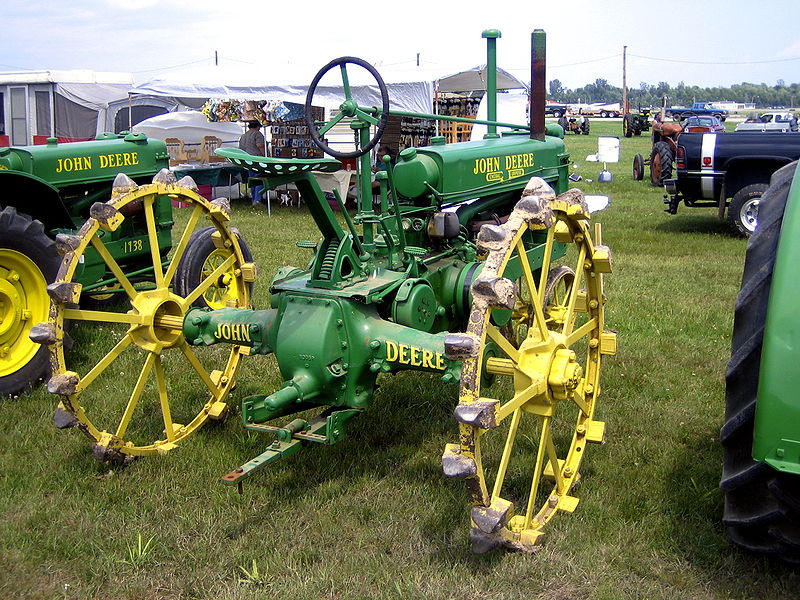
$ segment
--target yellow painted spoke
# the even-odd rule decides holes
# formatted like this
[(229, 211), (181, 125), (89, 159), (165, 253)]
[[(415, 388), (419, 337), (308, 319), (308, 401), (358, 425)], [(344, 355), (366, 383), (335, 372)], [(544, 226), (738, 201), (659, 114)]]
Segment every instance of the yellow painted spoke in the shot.
[(165, 375), (160, 355), (154, 354), (155, 358), (155, 372), (160, 404), (164, 423), (166, 436), (168, 441), (173, 441), (175, 437), (173, 429), (173, 425), (167, 392)]
[(577, 290), (579, 290), (584, 271), (584, 263), (586, 259), (586, 246), (582, 245), (580, 249), (579, 255), (575, 272), (575, 277), (573, 283), (571, 292), (569, 294), (569, 301), (566, 314), (564, 320), (563, 333), (568, 336), (571, 334), (574, 323), (575, 307), (578, 296)]
[(168, 287), (171, 283), (177, 269), (178, 264), (181, 259), (198, 220), (202, 212), (202, 205), (196, 204), (184, 229), (180, 239), (175, 249), (169, 266), (164, 278), (164, 285)]
[(597, 327), (597, 318), (592, 318), (575, 330), (570, 333), (566, 338), (565, 342), (566, 346), (570, 347), (583, 337), (588, 334)]
[(91, 236), (91, 242), (106, 264), (130, 298), (132, 299), (138, 294), (111, 254), (97, 235)]
[(548, 435), (546, 442), (546, 449), (547, 457), (550, 463), (552, 471), (553, 471), (556, 484), (555, 487), (556, 491), (560, 494), (564, 493), (564, 479), (562, 476), (559, 466), (558, 458), (554, 443), (551, 435)]
[(499, 497), (501, 491), (514, 443), (518, 426), (521, 418), (521, 410), (517, 409), (514, 413), (510, 425), (503, 452), (492, 492), (491, 501)]
[(120, 313), (104, 311), (99, 311), (79, 309), (64, 309), (63, 314), (64, 318), (69, 320), (90, 321), (94, 321), (114, 323), (141, 324), (144, 320), (144, 316), (130, 313)]
[(546, 284), (549, 273), (551, 263), (554, 234), (555, 225), (549, 228), (545, 245), (541, 270), (539, 287), (538, 289), (540, 303), (543, 307), (545, 299)]
[(145, 199), (144, 205), (151, 255), (153, 263), (156, 288), (162, 288), (165, 286), (160, 254), (153, 206), (155, 201), (155, 195), (151, 195)]
[(523, 269), (524, 278), (528, 285), (531, 298), (531, 305), (534, 307), (535, 319), (541, 335), (540, 339), (548, 339), (548, 333), (542, 309), (542, 303), (539, 297), (539, 292), (535, 283), (527, 253), (521, 238), (517, 241), (516, 250)]
[(208, 288), (217, 281), (217, 280), (230, 266), (234, 264), (236, 258), (234, 254), (232, 254), (225, 260), (201, 282), (186, 298), (187, 305), (193, 303), (198, 298), (205, 293)]
[(129, 345), (133, 342), (131, 337), (126, 335), (83, 377), (82, 377), (77, 387), (77, 392), (79, 393), (86, 389)]
[(539, 485), (542, 476), (544, 455), (545, 453), (546, 440), (549, 436), (550, 424), (550, 417), (541, 417), (541, 432), (532, 482), (526, 512), (524, 524), (524, 529), (529, 529), (532, 517)]
[(213, 381), (199, 360), (186, 342), (184, 341), (180, 346), (180, 350), (197, 373), (214, 398), (217, 399), (220, 389)]
[(153, 353), (149, 353), (132, 392), (116, 433), (116, 437), (122, 438), (126, 432), (136, 406), (139, 400), (150, 373), (155, 362), (156, 355)]
[[(574, 391), (572, 398), (575, 403), (586, 416), (591, 416), (589, 404), (587, 402), (583, 393), (583, 385), (577, 387)], [(585, 384), (585, 380), (583, 383)]]
[(486, 329), (487, 334), (511, 360), (518, 364), (519, 361), (519, 353), (494, 325), (487, 322)]
[(532, 399), (543, 394), (547, 391), (547, 382), (544, 376), (536, 374), (538, 379), (521, 391), (517, 393), (508, 401), (498, 408), (497, 421), (500, 422), (517, 409)]

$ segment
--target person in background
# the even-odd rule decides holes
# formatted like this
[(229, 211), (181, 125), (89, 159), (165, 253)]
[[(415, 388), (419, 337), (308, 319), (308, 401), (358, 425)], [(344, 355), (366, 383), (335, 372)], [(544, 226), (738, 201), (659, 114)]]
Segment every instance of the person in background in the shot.
[[(251, 120), (247, 122), (248, 130), (239, 138), (239, 148), (249, 154), (256, 156), (266, 156), (266, 147), (264, 135), (260, 132), (261, 124), (256, 120)], [(264, 188), (264, 185), (256, 185), (251, 190), (253, 207), (261, 204), (261, 194)], [(255, 172), (250, 172), (249, 177), (257, 177), (260, 175)]]

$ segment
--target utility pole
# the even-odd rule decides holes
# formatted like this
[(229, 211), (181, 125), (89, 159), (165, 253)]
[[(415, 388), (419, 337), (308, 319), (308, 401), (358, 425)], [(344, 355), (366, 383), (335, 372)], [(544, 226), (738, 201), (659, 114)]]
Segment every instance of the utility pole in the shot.
[(215, 53), (215, 66), (218, 66), (218, 51), (215, 50), (214, 55)]
[(627, 95), (626, 74), (626, 55), (627, 47), (625, 44), (623, 47), (623, 88), (622, 109), (623, 115), (628, 114), (629, 111)]

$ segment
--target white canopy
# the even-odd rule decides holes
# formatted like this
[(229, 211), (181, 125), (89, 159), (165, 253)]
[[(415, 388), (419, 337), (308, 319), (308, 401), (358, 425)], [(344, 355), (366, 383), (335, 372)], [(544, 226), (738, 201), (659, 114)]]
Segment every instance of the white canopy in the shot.
[[(437, 82), (439, 92), (463, 92), (481, 90), (486, 90), (487, 70), (487, 65), (483, 64), (461, 72), (439, 78)], [(497, 74), (497, 89), (501, 90), (510, 89), (528, 89), (528, 85), (506, 71), (498, 67), (496, 70)]]
[[(528, 95), (526, 91), (512, 91), (504, 94), (498, 94), (497, 103), (497, 121), (512, 124), (528, 125)], [(482, 124), (476, 124), (472, 126), (471, 135), (471, 140), (481, 140), (487, 132), (487, 126)], [(478, 111), (477, 118), (483, 120), (487, 120), (487, 104), (485, 96), (480, 103)]]
[(206, 116), (200, 111), (184, 111), (167, 113), (146, 119), (132, 127), (132, 131), (144, 133), (150, 138), (163, 140), (168, 137), (175, 137), (188, 144), (199, 144), (204, 136), (215, 136), (221, 139), (224, 146), (237, 146), (239, 138), (243, 132), (243, 128), (240, 123), (224, 122), (208, 122)]

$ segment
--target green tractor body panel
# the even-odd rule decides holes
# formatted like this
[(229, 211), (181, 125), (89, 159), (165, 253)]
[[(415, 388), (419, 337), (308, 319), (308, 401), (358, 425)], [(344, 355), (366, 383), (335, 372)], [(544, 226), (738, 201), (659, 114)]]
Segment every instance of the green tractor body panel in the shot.
[[(753, 459), (766, 463), (781, 471), (800, 474), (800, 370), (798, 367), (800, 347), (800, 323), (797, 318), (797, 299), (800, 295), (800, 279), (797, 275), (797, 266), (800, 262), (800, 238), (796, 235), (781, 235), (773, 273), (763, 345), (754, 431)], [(800, 175), (796, 172), (789, 194), (783, 220), (782, 232), (795, 231), (800, 220)]]

